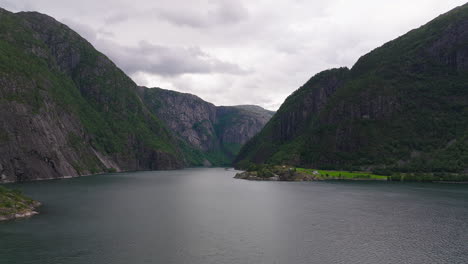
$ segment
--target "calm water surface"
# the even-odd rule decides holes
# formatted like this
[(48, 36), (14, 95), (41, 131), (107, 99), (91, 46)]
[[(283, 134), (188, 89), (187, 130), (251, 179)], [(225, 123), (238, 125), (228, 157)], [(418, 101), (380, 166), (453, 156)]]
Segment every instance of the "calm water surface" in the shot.
[(40, 215), (26, 220), (0, 223), (0, 263), (83, 264), (137, 264), (144, 263), (231, 264), (263, 263), (268, 264), (325, 263), (451, 263), (468, 263), (468, 185), (432, 184), (410, 184), (367, 182), (312, 182), (304, 183), (252, 182), (233, 179), (235, 171), (222, 169), (187, 169), (178, 171), (124, 173), (13, 185), (44, 204)]

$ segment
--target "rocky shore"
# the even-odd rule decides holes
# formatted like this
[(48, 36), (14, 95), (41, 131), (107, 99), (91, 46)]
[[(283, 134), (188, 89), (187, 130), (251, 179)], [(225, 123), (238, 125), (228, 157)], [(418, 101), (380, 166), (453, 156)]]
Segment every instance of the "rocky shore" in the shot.
[(311, 174), (299, 171), (294, 168), (282, 166), (277, 166), (273, 167), (265, 168), (260, 168), (256, 170), (252, 170), (239, 173), (236, 174), (234, 178), (255, 181), (316, 181), (322, 179), (317, 175)]
[(250, 164), (246, 169), (246, 171), (236, 174), (235, 178), (256, 181), (313, 181), (336, 180), (370, 181), (386, 181), (391, 180), (391, 177), (387, 176), (372, 174), (371, 172), (353, 171), (332, 171), (298, 168), (285, 165), (262, 165)]
[(407, 182), (422, 182), (445, 183), (468, 183), (468, 174), (464, 173), (420, 173), (416, 172), (400, 173), (394, 173), (386, 175), (378, 174), (367, 171), (340, 171), (299, 168), (282, 165), (261, 165), (251, 164), (247, 167), (243, 169), (247, 171), (237, 173), (234, 178), (255, 181), (324, 181), (335, 180), (358, 181), (384, 181)]
[(33, 200), (23, 195), (20, 191), (16, 190), (10, 190), (0, 186), (0, 221), (12, 220), (16, 219), (27, 218), (38, 214), (37, 210), (41, 205), (41, 203)]

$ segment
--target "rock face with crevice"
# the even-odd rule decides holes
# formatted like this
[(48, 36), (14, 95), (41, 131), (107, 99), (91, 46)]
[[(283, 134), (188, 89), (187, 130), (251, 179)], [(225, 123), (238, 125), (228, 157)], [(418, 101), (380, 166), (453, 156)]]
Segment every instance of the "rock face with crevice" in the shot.
[(259, 132), (272, 116), (274, 112), (266, 110), (258, 106), (243, 105), (239, 106), (216, 106), (203, 100), (195, 95), (156, 88), (139, 87), (139, 92), (142, 99), (152, 112), (157, 116), (188, 145), (200, 151), (199, 156), (204, 158), (205, 164), (218, 165), (226, 165), (230, 164), (242, 145)]

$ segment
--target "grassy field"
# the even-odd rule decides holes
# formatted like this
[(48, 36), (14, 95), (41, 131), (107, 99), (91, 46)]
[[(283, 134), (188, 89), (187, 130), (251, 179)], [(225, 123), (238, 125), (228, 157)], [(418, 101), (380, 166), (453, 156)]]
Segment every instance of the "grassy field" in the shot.
[(295, 169), (299, 172), (301, 172), (313, 175), (315, 171), (316, 172), (317, 172), (319, 176), (325, 179), (332, 179), (355, 180), (360, 180), (358, 179), (367, 180), (381, 180), (386, 181), (390, 177), (386, 176), (377, 175), (367, 172), (359, 172), (339, 171), (335, 171), (319, 170), (300, 168)]

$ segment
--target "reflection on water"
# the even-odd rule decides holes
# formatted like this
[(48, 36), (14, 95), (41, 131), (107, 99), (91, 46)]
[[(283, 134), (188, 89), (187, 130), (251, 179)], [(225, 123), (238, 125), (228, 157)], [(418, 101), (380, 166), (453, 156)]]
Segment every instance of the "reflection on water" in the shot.
[(27, 220), (0, 223), (0, 263), (62, 263), (111, 263), (115, 264), (144, 263), (288, 263), (458, 263), (468, 263), (468, 185), (361, 182), (317, 182), (299, 183), (277, 182), (252, 182), (233, 179), (234, 171), (221, 169), (190, 169), (175, 171), (125, 173), (14, 185), (45, 204), (40, 215)]

